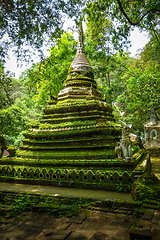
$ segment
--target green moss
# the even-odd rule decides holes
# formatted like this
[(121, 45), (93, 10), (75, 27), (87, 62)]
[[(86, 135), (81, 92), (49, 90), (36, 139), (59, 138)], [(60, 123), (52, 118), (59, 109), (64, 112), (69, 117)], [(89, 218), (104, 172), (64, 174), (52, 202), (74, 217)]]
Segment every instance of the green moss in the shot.
[(87, 129), (88, 127), (89, 126), (94, 128), (97, 127), (105, 126), (108, 127), (114, 127), (118, 129), (121, 129), (121, 127), (114, 122), (110, 121), (110, 118), (106, 118), (105, 116), (101, 115), (99, 116), (95, 115), (92, 116), (83, 116), (71, 117), (56, 119), (52, 119), (42, 120), (40, 125), (39, 127), (40, 131), (42, 129), (55, 129), (62, 128), (66, 127), (67, 129), (73, 127), (73, 128), (86, 126)]
[(73, 79), (71, 78), (67, 78), (64, 82), (63, 86), (65, 87), (70, 86), (77, 86), (90, 87), (91, 85), (91, 83), (94, 89), (98, 89), (97, 86), (97, 85), (96, 81), (93, 81), (93, 79), (89, 78), (86, 77), (85, 80), (80, 78), (79, 79), (75, 79), (73, 83)]
[(75, 116), (80, 116), (95, 115), (99, 115), (114, 116), (111, 113), (97, 110), (94, 109), (92, 110), (77, 112), (71, 112), (63, 113), (53, 114), (43, 115), (43, 119), (46, 119), (59, 118)]
[[(85, 145), (87, 143), (85, 142), (90, 142), (94, 145), (95, 144), (100, 144), (98, 143), (105, 144), (112, 142), (110, 144), (115, 146), (115, 142), (118, 141), (117, 137), (113, 136), (106, 135), (104, 136), (100, 136), (96, 135), (98, 136), (92, 136), (94, 137), (88, 136), (83, 136), (80, 138), (78, 138), (78, 137), (74, 139), (74, 143), (77, 144), (81, 144)], [(58, 144), (64, 144), (73, 143), (73, 139), (72, 138), (56, 139), (54, 138), (49, 140), (45, 140), (39, 139), (41, 140), (33, 139), (27, 139), (23, 140), (25, 146), (26, 145), (40, 145), (44, 144), (44, 145), (48, 144), (49, 145), (54, 144), (56, 146)]]
[[(114, 150), (115, 146), (115, 144), (114, 143), (110, 144), (97, 144), (99, 145), (95, 144), (89, 143), (86, 145), (82, 144), (84, 145), (73, 145), (73, 141), (71, 144), (67, 146), (66, 144), (65, 146), (61, 144), (58, 146), (45, 146), (44, 144), (41, 146), (33, 146), (25, 145), (20, 147), (21, 150), (26, 150), (41, 151), (50, 150), (54, 151), (58, 150), (57, 151), (61, 150), (62, 151), (66, 150), (70, 150), (74, 151), (75, 150), (79, 151), (79, 149), (83, 151), (88, 150), (89, 152), (91, 148), (92, 149), (95, 148), (96, 150), (96, 151), (100, 149), (105, 150), (105, 149), (108, 150)], [(78, 152), (77, 153), (78, 155)]]
[[(4, 205), (5, 203), (7, 210), (7, 217), (13, 217), (16, 215), (22, 213), (20, 212), (31, 210), (29, 211), (46, 212), (46, 211), (51, 213), (50, 214), (58, 215), (56, 216), (61, 217), (64, 215), (69, 215), (74, 216), (72, 215), (78, 214), (80, 208), (85, 205), (87, 206), (90, 202), (89, 198), (84, 199), (80, 198), (60, 197), (55, 197), (46, 195), (42, 195), (26, 193), (21, 193), (17, 194), (11, 193), (6, 193), (1, 195), (0, 204)], [(12, 206), (12, 208), (8, 208), (8, 204)]]
[[(72, 83), (75, 78), (75, 80), (79, 79), (84, 80), (82, 79), (87, 79), (94, 80), (94, 76), (93, 73), (87, 73), (86, 75), (82, 75), (80, 72), (76, 72), (74, 70), (71, 70), (71, 72), (69, 68), (68, 76), (67, 77), (67, 81), (68, 79), (71, 80), (72, 78)], [(73, 71), (74, 71), (74, 73), (72, 73)]]
[[(102, 101), (96, 100), (79, 99), (69, 99), (71, 100), (65, 99), (67, 100), (60, 101), (58, 102), (56, 107), (58, 107), (58, 108), (64, 105), (77, 106), (81, 106), (82, 108), (82, 104), (83, 105), (89, 108), (91, 106), (97, 106), (95, 105), (102, 107), (103, 107), (111, 111), (112, 111), (112, 109), (109, 104), (106, 103)], [(93, 110), (96, 110), (96, 107), (94, 107)]]
[(137, 152), (135, 152), (137, 153), (132, 156), (136, 158), (135, 163), (136, 166), (140, 160), (142, 160), (143, 155), (144, 157), (145, 150), (144, 149), (140, 150)]
[[(94, 125), (98, 123), (96, 122), (98, 121), (94, 120), (95, 118), (96, 120), (97, 116), (88, 117), (84, 116), (83, 117), (79, 116), (80, 117), (73, 117), (61, 118), (53, 119), (41, 120), (41, 123), (39, 129), (48, 129), (59, 128), (75, 126)], [(88, 119), (92, 119), (93, 118), (93, 120), (88, 120)], [(52, 124), (49, 123), (51, 122)], [(44, 125), (43, 123), (44, 121)]]
[(75, 138), (91, 136), (106, 136), (104, 135), (119, 137), (120, 130), (119, 130), (116, 128), (114, 128), (106, 126), (102, 126), (98, 127), (88, 128), (83, 129), (83, 131), (80, 129), (75, 129), (65, 130), (65, 131), (60, 129), (60, 131), (41, 131), (35, 132), (37, 131), (31, 131), (24, 134), (25, 137), (31, 139), (41, 139), (46, 140), (55, 139), (59, 139), (64, 138), (62, 139), (71, 138)]
[[(129, 167), (124, 164), (123, 160), (117, 160), (113, 161), (112, 159), (90, 159), (92, 160), (80, 159), (77, 160), (73, 159), (59, 159), (61, 160), (55, 159), (39, 159), (35, 158), (35, 159), (28, 158), (24, 158), (16, 157), (17, 158), (6, 159), (2, 160), (1, 163), (1, 171), (3, 167), (7, 168), (7, 166), (12, 167), (18, 166), (22, 167), (20, 166), (26, 167), (24, 166), (32, 167), (36, 167), (43, 168), (45, 165), (45, 168), (49, 169), (53, 168), (55, 169), (60, 168), (65, 169), (66, 167), (69, 169), (75, 168), (77, 170), (83, 170), (90, 169), (94, 172), (98, 170), (99, 170), (103, 173), (109, 172), (108, 173), (112, 173), (116, 170), (121, 177), (124, 173), (124, 169)], [(131, 175), (132, 174), (132, 170), (130, 168), (130, 172), (128, 169), (127, 171), (127, 175)]]
[[(155, 200), (159, 202), (160, 202), (160, 181), (152, 174), (151, 174), (145, 173), (147, 174), (143, 174), (134, 185), (133, 187), (134, 189), (134, 195), (136, 200), (147, 200), (145, 199), (151, 200)], [(147, 183), (150, 182), (149, 184)]]
[(7, 149), (8, 153), (9, 151), (9, 156), (7, 157), (14, 157), (16, 154), (17, 149), (13, 146), (8, 146)]
[[(3, 179), (17, 181), (47, 184), (52, 184), (56, 186), (88, 188), (109, 190), (116, 189), (118, 181), (125, 183), (131, 179), (132, 181), (132, 170), (134, 166), (132, 163), (124, 164), (122, 160), (117, 160), (115, 154), (114, 147), (121, 134), (121, 126), (114, 122), (111, 105), (110, 106), (102, 100), (100, 100), (101, 94), (98, 90), (92, 72), (84, 76), (79, 73), (72, 74), (73, 68), (70, 68), (67, 80), (64, 82), (65, 86), (77, 87), (82, 86), (89, 88), (92, 85), (95, 95), (95, 99), (91, 97), (87, 97), (88, 92), (85, 91), (83, 96), (77, 94), (79, 99), (68, 99), (63, 100), (60, 98), (56, 105), (55, 99), (48, 102), (49, 105), (43, 110), (45, 114), (39, 124), (35, 125), (24, 135), (26, 139), (23, 140), (23, 145), (17, 153), (17, 158), (7, 160), (10, 165), (10, 169), (6, 169), (7, 163), (5, 158), (3, 167), (0, 166), (0, 173)], [(129, 167), (131, 171), (123, 172)], [(82, 98), (86, 93), (86, 98)], [(5, 174), (7, 170), (8, 175)]]
[(39, 122), (55, 121), (55, 123), (61, 120), (61, 122), (64, 122), (66, 119), (66, 121), (71, 120), (73, 119), (75, 122), (76, 118), (82, 119), (82, 120), (88, 117), (89, 118), (96, 117), (101, 119), (102, 117), (107, 119), (109, 118), (113, 120), (113, 115), (111, 113), (98, 110), (87, 110), (89, 111), (73, 112), (66, 113), (52, 114), (44, 115), (42, 120)]
[(114, 150), (108, 150), (107, 152), (102, 150), (100, 151), (90, 151), (86, 150), (85, 152), (84, 149), (81, 153), (81, 151), (61, 151), (63, 150), (55, 151), (48, 151), (50, 150), (42, 151), (30, 151), (30, 149), (25, 150), (21, 150), (17, 151), (17, 156), (22, 156), (28, 158), (26, 157), (33, 158), (37, 159), (35, 158), (41, 159), (39, 158), (48, 159), (78, 159), (100, 159), (111, 158), (115, 158), (115, 154)]
[[(93, 184), (93, 188), (98, 187), (102, 189), (107, 187), (109, 183), (115, 184), (113, 177), (115, 173), (115, 172), (111, 171), (105, 172), (103, 169), (101, 171), (97, 171), (97, 169), (91, 170), (86, 169), (82, 170), (79, 169), (74, 167), (66, 169), (66, 167), (62, 168), (62, 167), (57, 168), (57, 167), (52, 168), (48, 167), (36, 167), (22, 166), (17, 165), (10, 167), (10, 171), (8, 171), (12, 174), (8, 174), (7, 169), (9, 169), (5, 166), (0, 166), (0, 176), (6, 176), (6, 180), (8, 178), (31, 180), (41, 180), (45, 182), (46, 181), (52, 181), (52, 184), (59, 184), (59, 180), (60, 181), (62, 185), (70, 186), (70, 185), (75, 187), (77, 183), (80, 187), (87, 186), (92, 186)], [(110, 178), (106, 183), (106, 177), (105, 179), (106, 172)], [(117, 176), (119, 177), (121, 176), (118, 170), (117, 172)], [(126, 189), (126, 187), (125, 183), (123, 187), (125, 187)], [(117, 184), (116, 187), (118, 186)], [(115, 190), (115, 185), (114, 188)]]
[(59, 114), (66, 113), (71, 112), (69, 113), (76, 112), (91, 111), (96, 110), (110, 113), (111, 115), (112, 113), (112, 108), (106, 103), (102, 101), (97, 100), (77, 99), (69, 99), (71, 100), (65, 99), (67, 100), (59, 101), (56, 106), (47, 106), (44, 110), (44, 111), (46, 115), (51, 114)]

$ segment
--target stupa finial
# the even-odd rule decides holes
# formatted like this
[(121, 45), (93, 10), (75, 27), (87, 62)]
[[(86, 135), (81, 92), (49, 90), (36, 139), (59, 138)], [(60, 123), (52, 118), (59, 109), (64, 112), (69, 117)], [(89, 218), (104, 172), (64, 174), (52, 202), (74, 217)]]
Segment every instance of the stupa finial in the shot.
[(156, 116), (154, 107), (152, 105), (151, 109), (151, 113), (150, 120), (152, 122), (156, 122)]
[(77, 48), (77, 52), (75, 57), (69, 69), (69, 72), (78, 72), (84, 75), (86, 75), (88, 73), (93, 72), (93, 70), (86, 56), (85, 55), (84, 50), (83, 33), (82, 25), (82, 21), (80, 21), (79, 28), (78, 44)]
[(83, 34), (82, 21), (80, 21), (79, 28), (78, 44), (77, 49), (77, 53), (84, 53), (84, 43)]

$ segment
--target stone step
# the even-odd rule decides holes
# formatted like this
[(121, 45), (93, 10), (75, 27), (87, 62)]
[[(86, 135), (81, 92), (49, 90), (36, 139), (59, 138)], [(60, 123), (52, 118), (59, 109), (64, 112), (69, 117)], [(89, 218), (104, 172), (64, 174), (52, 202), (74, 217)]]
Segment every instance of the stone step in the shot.
[(56, 118), (67, 117), (78, 116), (83, 117), (81, 116), (96, 115), (110, 116), (114, 116), (109, 112), (100, 111), (94, 110), (89, 110), (89, 111), (73, 112), (64, 113), (54, 114), (43, 115), (43, 119), (49, 119)]
[(84, 151), (89, 150), (90, 152), (90, 149), (95, 150), (114, 150), (115, 148), (115, 146), (113, 145), (107, 145), (102, 143), (102, 145), (98, 145), (94, 144), (90, 145), (89, 144), (87, 145), (83, 145), (83, 146), (75, 144), (66, 146), (67, 145), (61, 144), (59, 145), (61, 146), (34, 146), (36, 145), (32, 146), (28, 145), (20, 146), (21, 151), (22, 150), (26, 150), (41, 151), (45, 151), (49, 150), (56, 151), (62, 150), (61, 151), (73, 150), (74, 151), (79, 150), (77, 151), (82, 150), (86, 150)]
[(30, 145), (34, 146), (34, 145), (38, 146), (45, 145), (43, 146), (47, 145), (51, 146), (53, 145), (55, 146), (61, 144), (61, 145), (65, 144), (65, 146), (72, 144), (77, 145), (92, 145), (90, 144), (94, 145), (94, 144), (98, 145), (99, 143), (104, 144), (110, 144), (111, 146), (115, 146), (115, 144), (118, 140), (118, 138), (116, 137), (110, 137), (110, 139), (107, 135), (105, 138), (102, 138), (100, 135), (99, 137), (87, 138), (82, 138), (76, 139), (78, 138), (72, 139), (73, 138), (68, 139), (56, 140), (57, 139), (49, 140), (44, 140), (42, 141), (25, 139), (21, 141), (23, 141), (23, 145)]
[(34, 150), (36, 151), (26, 150), (21, 150), (17, 151), (17, 156), (24, 157), (24, 158), (41, 159), (55, 159), (59, 160), (66, 159), (72, 159), (76, 160), (83, 159), (89, 160), (96, 159), (115, 159), (116, 157), (114, 150), (104, 151), (106, 150), (97, 151), (99, 150), (95, 151), (93, 149), (89, 151), (90, 150), (82, 151), (76, 151), (76, 149), (73, 151), (64, 151), (64, 152), (60, 150), (58, 151), (48, 151), (50, 150), (43, 151), (45, 150), (41, 151)]

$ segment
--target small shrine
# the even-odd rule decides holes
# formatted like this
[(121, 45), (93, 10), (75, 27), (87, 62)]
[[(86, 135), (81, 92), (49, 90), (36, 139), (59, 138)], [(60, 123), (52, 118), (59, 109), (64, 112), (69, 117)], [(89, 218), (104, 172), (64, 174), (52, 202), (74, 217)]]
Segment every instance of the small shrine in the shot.
[(160, 149), (160, 121), (156, 121), (156, 116), (154, 108), (152, 106), (151, 111), (150, 122), (146, 123), (144, 127), (145, 131), (145, 145), (147, 149)]

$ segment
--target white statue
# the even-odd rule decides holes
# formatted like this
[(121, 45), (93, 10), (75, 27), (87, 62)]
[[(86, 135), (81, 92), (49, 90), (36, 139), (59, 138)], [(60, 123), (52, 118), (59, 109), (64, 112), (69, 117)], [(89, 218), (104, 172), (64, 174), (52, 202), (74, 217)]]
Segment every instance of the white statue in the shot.
[[(131, 141), (129, 135), (129, 128), (130, 127), (126, 126), (122, 129), (122, 139), (120, 140), (120, 144), (118, 141), (116, 148), (115, 146), (115, 151), (117, 154), (119, 159), (122, 155), (124, 160), (124, 161), (128, 162), (129, 161), (133, 158), (133, 155), (131, 147)], [(121, 154), (120, 152), (121, 150)]]
[(122, 136), (121, 145), (124, 158), (129, 158), (133, 157), (131, 146), (131, 141), (129, 135), (129, 128), (130, 127), (126, 126), (122, 129)]
[(93, 96), (93, 88), (91, 83), (91, 86), (89, 90), (89, 96)]
[(118, 157), (118, 159), (122, 159), (122, 151), (121, 144), (122, 143), (118, 142), (115, 148), (115, 151)]

